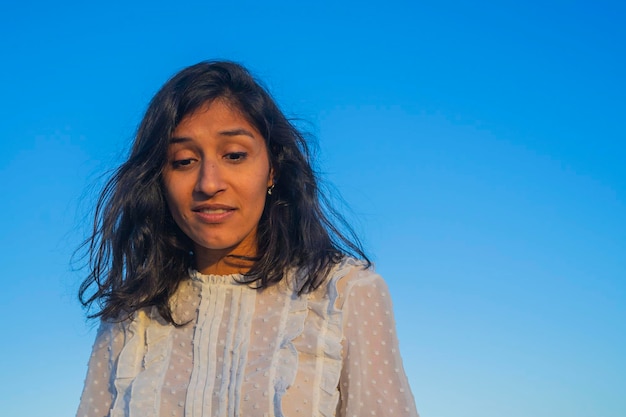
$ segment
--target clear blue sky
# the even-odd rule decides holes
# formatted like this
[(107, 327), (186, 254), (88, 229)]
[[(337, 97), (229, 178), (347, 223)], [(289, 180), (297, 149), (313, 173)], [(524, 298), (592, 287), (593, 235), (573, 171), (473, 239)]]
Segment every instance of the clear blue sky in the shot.
[(380, 1), (368, 2), (184, 1), (26, 2), (0, 7), (1, 102), (0, 216), (1, 274), (0, 414), (10, 416), (72, 416), (77, 406), (94, 332), (74, 296), (82, 274), (71, 270), (68, 260), (89, 226), (88, 215), (99, 176), (121, 160), (150, 97), (175, 71), (204, 59), (225, 58), (242, 62), (263, 79), (287, 113), (298, 118), (319, 140), (318, 168), (343, 196), (381, 274), (387, 279), (394, 297), (402, 354), (422, 417), (624, 417), (626, 413), (626, 29), (626, 7), (619, 1)]

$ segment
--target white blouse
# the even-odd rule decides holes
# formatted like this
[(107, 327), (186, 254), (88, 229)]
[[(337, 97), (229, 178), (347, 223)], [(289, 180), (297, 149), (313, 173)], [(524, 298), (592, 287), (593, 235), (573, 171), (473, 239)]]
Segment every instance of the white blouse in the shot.
[(172, 304), (174, 318), (185, 325), (177, 327), (165, 322), (154, 308), (140, 309), (131, 319), (120, 323), (102, 322), (96, 337), (77, 416), (82, 417), (171, 417), (244, 416), (248, 417), (321, 416), (361, 417), (366, 416), (417, 416), (414, 401), (402, 366), (388, 289), (382, 278), (353, 259), (347, 259), (335, 268), (326, 283), (310, 294), (298, 296), (285, 281), (263, 290), (256, 290), (236, 282), (242, 275), (214, 276), (195, 272), (181, 284)]

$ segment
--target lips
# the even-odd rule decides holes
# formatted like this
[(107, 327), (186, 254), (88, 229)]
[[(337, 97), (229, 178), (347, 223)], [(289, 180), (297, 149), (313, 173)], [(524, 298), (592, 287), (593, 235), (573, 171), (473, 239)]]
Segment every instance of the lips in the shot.
[(196, 213), (196, 217), (205, 223), (214, 224), (221, 223), (228, 219), (235, 211), (236, 209), (230, 206), (219, 204), (203, 204), (192, 208), (192, 212)]
[(220, 213), (224, 213), (228, 211), (227, 209), (199, 209), (201, 210), (196, 210), (197, 212), (204, 213), (215, 214)]

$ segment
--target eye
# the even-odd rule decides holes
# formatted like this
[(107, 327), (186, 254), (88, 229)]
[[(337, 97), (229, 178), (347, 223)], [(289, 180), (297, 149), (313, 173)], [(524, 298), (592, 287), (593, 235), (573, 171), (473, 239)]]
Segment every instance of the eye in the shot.
[(183, 159), (175, 160), (171, 162), (173, 168), (175, 169), (184, 168), (190, 166), (194, 161), (195, 163), (195, 159), (191, 158), (186, 158), (188, 159)]
[(246, 159), (248, 155), (246, 152), (232, 152), (230, 153), (229, 153), (224, 156), (228, 161), (235, 162), (240, 162)]

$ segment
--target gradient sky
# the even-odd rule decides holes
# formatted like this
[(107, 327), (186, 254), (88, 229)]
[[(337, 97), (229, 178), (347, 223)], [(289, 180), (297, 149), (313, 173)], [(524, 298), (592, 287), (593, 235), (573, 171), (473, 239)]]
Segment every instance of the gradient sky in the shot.
[(268, 86), (284, 110), (318, 139), (317, 167), (346, 203), (345, 209), (391, 289), (405, 365), (421, 417), (624, 417), (626, 413), (626, 10), (623, 2), (599, 1), (377, 1), (371, 2), (183, 1), (25, 2), (0, 7), (0, 71), (3, 156), (0, 160), (0, 246), (2, 341), (0, 345), (0, 414), (10, 416), (66, 416), (75, 414), (96, 324), (86, 321), (75, 294), (83, 275), (70, 267), (70, 256), (89, 228), (89, 214), (103, 174), (122, 160), (149, 99), (171, 74), (204, 59), (226, 58), (244, 63)]

